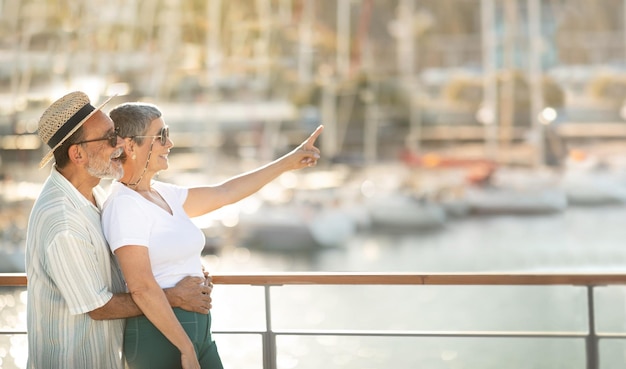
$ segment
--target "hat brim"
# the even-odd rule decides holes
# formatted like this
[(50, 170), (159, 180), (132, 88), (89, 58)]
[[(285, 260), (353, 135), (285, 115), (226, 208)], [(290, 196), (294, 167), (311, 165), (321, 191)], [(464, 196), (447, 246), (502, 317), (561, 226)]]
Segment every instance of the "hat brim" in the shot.
[(74, 133), (91, 117), (97, 112), (101, 110), (109, 101), (117, 95), (114, 95), (110, 97), (97, 107), (84, 118), (64, 137), (60, 141), (55, 147), (51, 148), (48, 152), (39, 163), (39, 169), (43, 168), (52, 158), (55, 150), (58, 148)]

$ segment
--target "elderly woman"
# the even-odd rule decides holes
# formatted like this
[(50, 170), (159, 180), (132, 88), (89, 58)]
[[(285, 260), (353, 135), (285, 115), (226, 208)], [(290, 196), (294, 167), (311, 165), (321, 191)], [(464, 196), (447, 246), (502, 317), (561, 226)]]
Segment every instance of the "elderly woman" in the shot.
[(154, 175), (168, 168), (168, 155), (173, 145), (168, 128), (158, 107), (143, 103), (125, 103), (113, 109), (109, 114), (125, 142), (125, 153), (121, 156), (125, 176), (112, 184), (110, 196), (104, 206), (102, 219), (104, 232), (110, 246), (118, 260), (131, 295), (146, 316), (128, 319), (125, 331), (124, 349), (129, 368), (222, 368), (222, 364), (210, 331), (211, 314), (191, 313), (169, 306), (161, 289), (173, 286), (184, 277), (191, 275), (204, 276), (200, 256), (205, 243), (203, 233), (189, 220), (238, 201), (254, 193), (286, 171), (315, 165), (321, 152), (313, 145), (324, 127), (319, 127), (296, 149), (269, 164), (215, 185), (186, 188), (153, 180)]

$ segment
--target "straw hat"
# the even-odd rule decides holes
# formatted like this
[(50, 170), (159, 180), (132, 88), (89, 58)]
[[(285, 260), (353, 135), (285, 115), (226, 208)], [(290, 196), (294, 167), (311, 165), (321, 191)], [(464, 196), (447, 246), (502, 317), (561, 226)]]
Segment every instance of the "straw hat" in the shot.
[(59, 147), (75, 132), (94, 114), (113, 98), (114, 96), (109, 97), (106, 101), (96, 108), (90, 102), (88, 97), (84, 92), (76, 91), (68, 94), (59, 99), (46, 109), (39, 121), (38, 128), (38, 134), (41, 140), (51, 148), (49, 152), (45, 155), (39, 164), (39, 168), (43, 167), (52, 159), (54, 151)]

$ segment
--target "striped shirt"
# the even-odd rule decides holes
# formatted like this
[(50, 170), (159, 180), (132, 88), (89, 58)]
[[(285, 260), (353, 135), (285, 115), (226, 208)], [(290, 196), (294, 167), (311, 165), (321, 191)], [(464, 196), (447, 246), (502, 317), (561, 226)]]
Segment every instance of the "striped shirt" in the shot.
[(112, 298), (112, 294), (126, 291), (120, 270), (112, 255), (101, 230), (100, 207), (106, 197), (104, 191), (99, 185), (94, 190), (94, 195), (99, 206), (95, 206), (79, 193), (77, 189), (53, 167), (31, 212), (26, 239), (26, 269), (28, 281), (27, 322), (29, 354), (27, 368), (65, 368), (102, 368), (123, 369), (121, 353), (123, 336), (124, 320), (93, 320), (87, 313), (104, 305)]

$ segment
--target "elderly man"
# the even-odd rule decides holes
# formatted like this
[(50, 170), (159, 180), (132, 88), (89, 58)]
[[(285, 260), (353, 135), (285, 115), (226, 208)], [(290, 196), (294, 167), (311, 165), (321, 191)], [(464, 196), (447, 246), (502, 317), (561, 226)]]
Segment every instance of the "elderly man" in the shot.
[[(104, 190), (99, 186), (100, 178), (121, 178), (123, 171), (119, 158), (123, 150), (123, 141), (118, 137), (111, 120), (101, 109), (109, 100), (96, 108), (92, 105), (87, 95), (81, 92), (72, 92), (53, 103), (43, 114), (39, 122), (38, 135), (51, 148), (39, 165), (44, 166), (54, 157), (55, 163), (32, 210), (29, 221), (26, 244), (26, 269), (28, 280), (27, 322), (29, 349), (28, 368), (123, 368), (122, 347), (124, 319), (142, 314), (125, 288), (125, 284), (115, 258), (111, 254), (101, 229), (100, 210), (105, 198)], [(166, 296), (172, 306), (207, 314), (211, 306), (210, 287), (204, 285), (204, 278), (188, 277), (173, 288), (166, 290)]]

